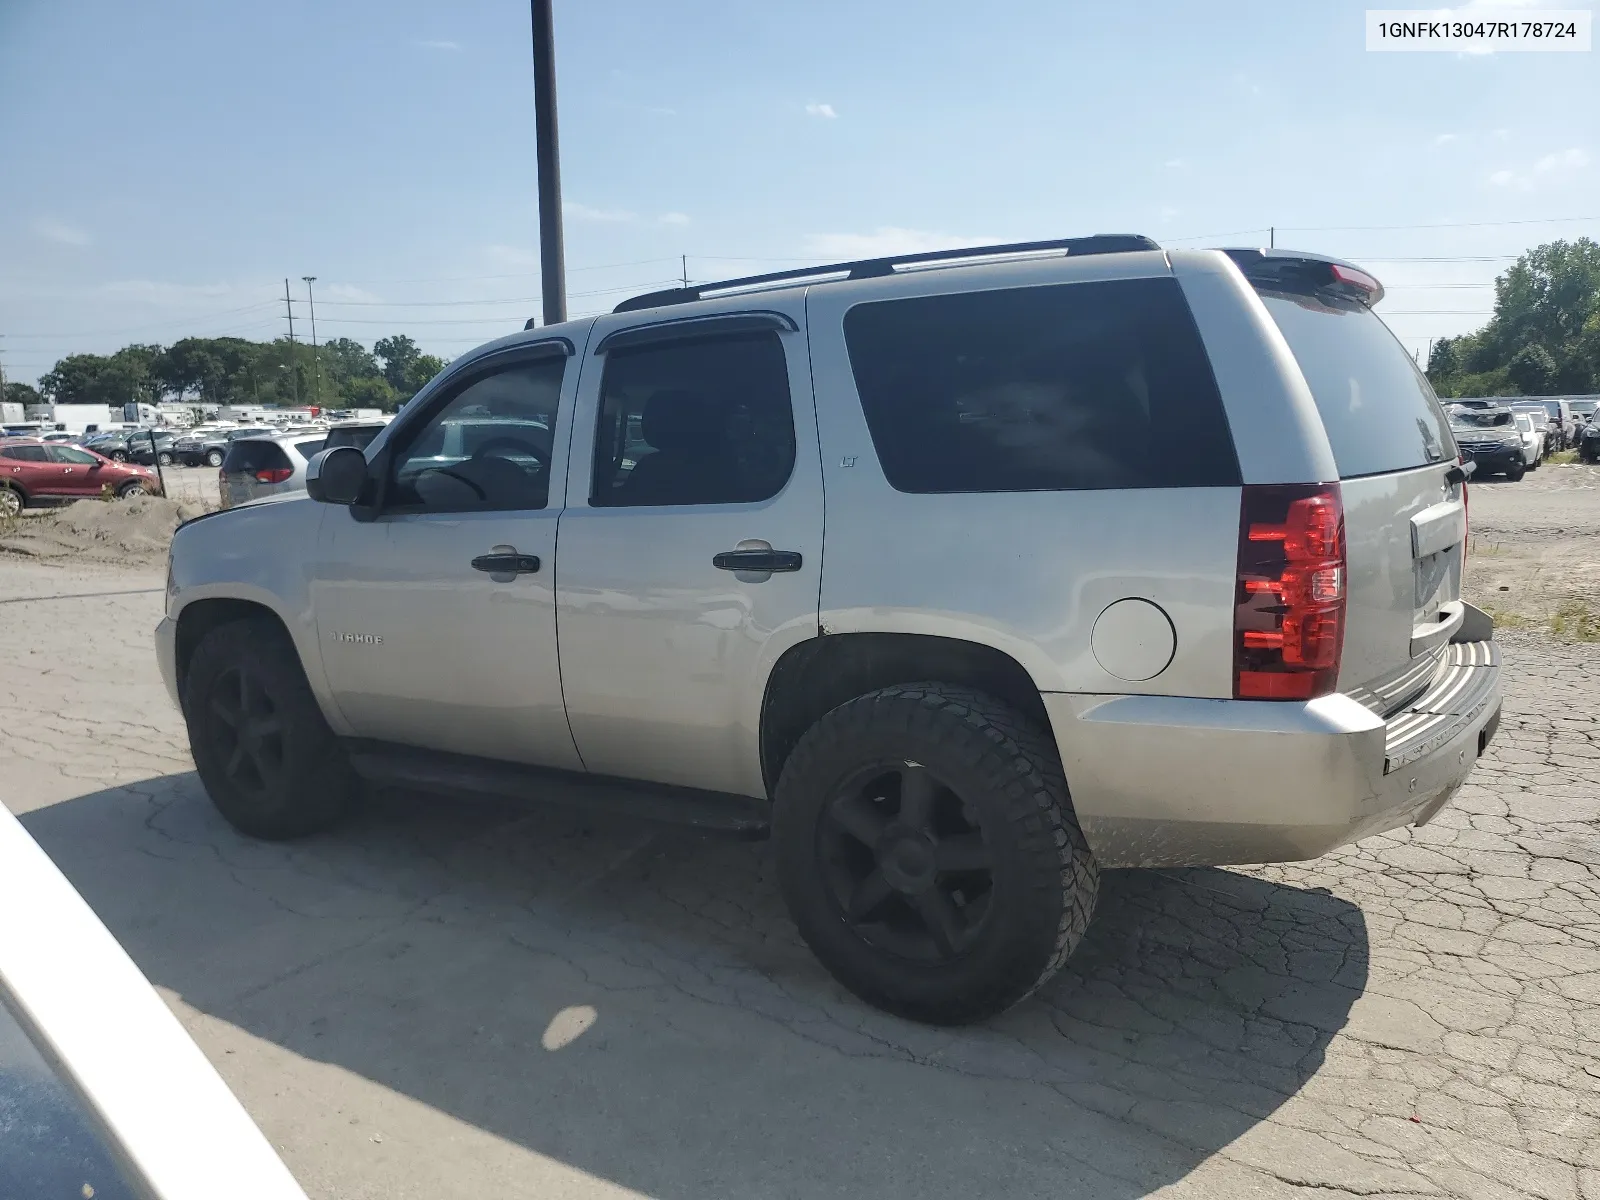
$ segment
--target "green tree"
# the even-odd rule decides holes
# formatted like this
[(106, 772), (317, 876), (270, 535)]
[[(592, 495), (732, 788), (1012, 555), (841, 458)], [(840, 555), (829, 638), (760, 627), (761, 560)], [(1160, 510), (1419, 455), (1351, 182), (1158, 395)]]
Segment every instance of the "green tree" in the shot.
[(1496, 280), (1495, 310), (1489, 324), (1475, 333), (1441, 341), (1430, 356), (1428, 376), (1442, 396), (1498, 394), (1512, 390), (1530, 394), (1600, 391), (1600, 244), (1586, 237), (1573, 242), (1557, 241), (1531, 249)]
[(33, 386), (19, 381), (9, 381), (4, 386), (3, 398), (4, 402), (28, 405), (40, 403), (42, 399), (40, 392)]
[(1506, 373), (1519, 392), (1525, 395), (1548, 395), (1553, 388), (1556, 375), (1556, 362), (1542, 345), (1530, 344), (1524, 346), (1513, 355), (1506, 367)]
[(372, 375), (345, 381), (340, 388), (341, 406), (353, 408), (375, 408), (392, 413), (399, 407), (399, 395), (382, 376)]
[(320, 347), (319, 360), (325, 378), (340, 383), (347, 381), (381, 376), (381, 370), (376, 357), (360, 343), (351, 339), (340, 337), (325, 343)]
[(447, 364), (446, 360), (434, 355), (421, 354), (412, 364), (407, 376), (407, 394), (414, 394), (422, 388), (444, 369)]
[(383, 376), (398, 393), (408, 396), (417, 390), (409, 385), (422, 353), (411, 337), (402, 334), (379, 339), (374, 345), (374, 353), (382, 362)]

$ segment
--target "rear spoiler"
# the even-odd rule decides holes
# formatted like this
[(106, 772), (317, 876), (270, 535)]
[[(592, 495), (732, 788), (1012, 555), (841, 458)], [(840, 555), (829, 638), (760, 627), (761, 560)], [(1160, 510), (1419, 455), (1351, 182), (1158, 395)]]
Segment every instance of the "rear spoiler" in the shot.
[(1359, 302), (1370, 308), (1382, 300), (1385, 293), (1380, 281), (1368, 272), (1349, 263), (1314, 253), (1266, 248), (1222, 248), (1223, 252), (1237, 265), (1253, 285), (1273, 290), (1311, 294), (1322, 292)]

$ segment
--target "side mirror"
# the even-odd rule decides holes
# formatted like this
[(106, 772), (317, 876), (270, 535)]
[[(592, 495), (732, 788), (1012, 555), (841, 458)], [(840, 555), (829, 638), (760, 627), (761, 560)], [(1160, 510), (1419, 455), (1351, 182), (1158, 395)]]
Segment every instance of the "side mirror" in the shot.
[(357, 503), (366, 487), (369, 477), (367, 462), (363, 453), (353, 447), (336, 447), (321, 451), (312, 457), (307, 467), (306, 490), (311, 499), (319, 502), (347, 506)]

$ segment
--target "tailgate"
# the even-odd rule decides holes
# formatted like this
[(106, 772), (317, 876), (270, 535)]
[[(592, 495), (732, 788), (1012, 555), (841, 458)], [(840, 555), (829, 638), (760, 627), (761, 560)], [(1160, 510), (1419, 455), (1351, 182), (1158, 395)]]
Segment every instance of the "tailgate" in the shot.
[(1417, 365), (1365, 302), (1324, 289), (1301, 290), (1281, 279), (1251, 279), (1295, 356), (1315, 401), (1340, 475), (1347, 548), (1347, 609), (1338, 687), (1345, 692), (1360, 688), (1400, 704), (1427, 682), (1428, 668), (1462, 624), (1461, 575), (1467, 526), (1463, 486), (1446, 481), (1458, 455), (1443, 409)]
[(1445, 483), (1443, 465), (1395, 474), (1347, 479), (1342, 482), (1348, 564), (1346, 626), (1339, 685), (1343, 691), (1362, 685), (1374, 689), (1421, 657), (1433, 658), (1460, 627), (1464, 610), (1459, 600), (1467, 520), (1459, 488)]

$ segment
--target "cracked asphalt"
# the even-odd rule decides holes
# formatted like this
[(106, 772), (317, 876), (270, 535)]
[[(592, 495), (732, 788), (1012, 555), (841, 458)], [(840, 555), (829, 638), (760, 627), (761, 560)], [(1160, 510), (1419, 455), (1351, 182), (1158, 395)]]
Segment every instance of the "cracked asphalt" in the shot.
[[(550, 811), (385, 796), (338, 833), (285, 847), (236, 837), (205, 801), (152, 660), (149, 632), (161, 610), (160, 572), (0, 563), (0, 793), (145, 970), (313, 1197), (1091, 1197), (1440, 1196), (1600, 1200), (1600, 645), (1564, 645), (1524, 630), (1503, 634), (1509, 692), (1499, 736), (1464, 788), (1428, 827), (1365, 841), (1312, 863), (1246, 869), (1108, 872), (1091, 936), (1066, 970), (1036, 998), (984, 1028), (934, 1031), (867, 1010), (822, 973), (784, 917), (764, 847)], [(1492, 489), (1474, 493), (1474, 524), (1494, 522)]]

